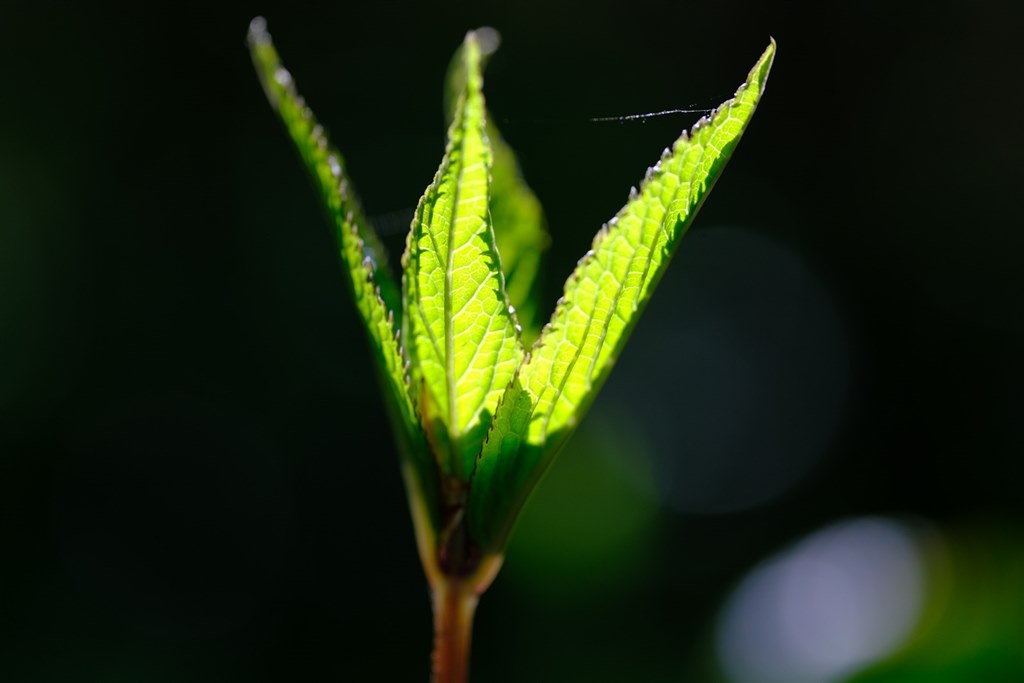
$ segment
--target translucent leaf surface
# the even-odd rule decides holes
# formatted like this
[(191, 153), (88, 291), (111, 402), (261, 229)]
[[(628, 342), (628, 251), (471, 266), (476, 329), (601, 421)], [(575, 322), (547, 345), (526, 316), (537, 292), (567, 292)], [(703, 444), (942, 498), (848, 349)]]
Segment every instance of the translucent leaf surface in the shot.
[(485, 131), (485, 115), (480, 64), (481, 53), (477, 36), (472, 32), (467, 35), (462, 51), (466, 76), (464, 90), (457, 102), (445, 156), (438, 172), (417, 208), (405, 255), (403, 286), (407, 321), (403, 332), (412, 361), (415, 382), (420, 383), (422, 419), (444, 473), (459, 481), (467, 481), (497, 403), (515, 371), (522, 353), (514, 314), (510, 310), (488, 209), (491, 155)]
[[(358, 311), (366, 327), (385, 390), (388, 407), (400, 428), (405, 454), (411, 461), (421, 496), (431, 497), (436, 489), (434, 470), (419, 424), (415, 407), (411, 398), (403, 354), (398, 341), (400, 293), (387, 268), (385, 252), (363, 216), (345, 172), (343, 158), (329, 143), (325, 133), (297, 91), (291, 75), (282, 65), (263, 20), (257, 17), (250, 26), (249, 43), (254, 64), (269, 101), (277, 112), (316, 185), (330, 220), (337, 233), (341, 257)], [(436, 505), (427, 500), (422, 502), (436, 530)]]
[(520, 507), (553, 456), (589, 406), (614, 363), (682, 237), (732, 153), (761, 96), (776, 51), (773, 40), (734, 96), (680, 137), (648, 173), (641, 186), (618, 215), (599, 231), (592, 246), (570, 277), (553, 316), (504, 398), (478, 462), (471, 484), (467, 516), (472, 534), (491, 552), (500, 552)]
[[(523, 342), (527, 347), (535, 340), (539, 331), (538, 309), (539, 287), (538, 275), (543, 252), (548, 248), (550, 242), (540, 201), (526, 183), (514, 152), (501, 135), (489, 111), (485, 111), (485, 132), (491, 146), (493, 159), (490, 192), (490, 208), (493, 227), (505, 277), (506, 291), (510, 302), (516, 310), (522, 333)], [(465, 89), (466, 71), (461, 48), (456, 53), (449, 68), (445, 92), (445, 108), (448, 121), (452, 121), (459, 96)], [(500, 35), (490, 28), (476, 30), (483, 65), (500, 44)]]

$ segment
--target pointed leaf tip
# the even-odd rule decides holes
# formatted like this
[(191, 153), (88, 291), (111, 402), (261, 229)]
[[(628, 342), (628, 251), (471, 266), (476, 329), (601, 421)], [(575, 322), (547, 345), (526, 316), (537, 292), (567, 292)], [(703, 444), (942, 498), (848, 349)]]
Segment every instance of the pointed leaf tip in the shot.
[(768, 45), (748, 75), (747, 79), (747, 83), (757, 83), (760, 87), (760, 94), (763, 95), (768, 77), (772, 67), (777, 49), (777, 45), (774, 38), (770, 36)]
[(251, 21), (249, 25), (247, 39), (250, 45), (270, 42), (270, 36), (267, 29), (267, 20), (262, 16), (256, 16)]
[(469, 32), (478, 45), (481, 57), (485, 59), (491, 56), (499, 49), (501, 42), (501, 34), (495, 29), (488, 26), (484, 26)]

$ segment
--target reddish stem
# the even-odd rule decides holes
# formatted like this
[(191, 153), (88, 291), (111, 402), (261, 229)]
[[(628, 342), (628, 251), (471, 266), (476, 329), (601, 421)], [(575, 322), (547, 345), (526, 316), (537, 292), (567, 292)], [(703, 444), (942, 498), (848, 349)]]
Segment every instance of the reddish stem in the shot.
[(473, 618), (478, 600), (476, 588), (471, 582), (459, 577), (446, 577), (433, 586), (434, 625), (435, 633), (432, 676), (433, 683), (467, 683)]

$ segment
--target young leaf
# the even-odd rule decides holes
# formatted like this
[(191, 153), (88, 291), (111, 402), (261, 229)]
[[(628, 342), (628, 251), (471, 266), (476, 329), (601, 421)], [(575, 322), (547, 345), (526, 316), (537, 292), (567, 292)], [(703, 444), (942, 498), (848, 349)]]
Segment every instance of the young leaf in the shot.
[[(489, 111), (485, 110), (486, 125), (485, 131), (493, 152), (490, 194), (490, 210), (498, 251), (501, 256), (507, 295), (516, 312), (522, 331), (522, 341), (527, 348), (534, 342), (539, 332), (538, 310), (539, 288), (538, 276), (543, 252), (548, 248), (550, 240), (546, 231), (544, 214), (539, 200), (524, 179), (514, 152), (501, 135)], [(466, 71), (461, 47), (455, 54), (449, 67), (445, 90), (445, 107), (447, 120), (451, 123), (459, 96), (465, 89)], [(476, 30), (481, 56), (481, 69), (500, 44), (500, 35), (494, 29), (486, 28)]]
[(488, 210), (488, 195), (491, 154), (485, 131), (485, 116), (480, 65), (481, 53), (477, 35), (468, 33), (462, 49), (466, 79), (449, 132), (447, 149), (437, 175), (418, 205), (404, 259), (403, 289), (407, 319), (403, 332), (412, 361), (415, 381), (422, 384), (421, 403), (423, 425), (432, 439), (443, 472), (459, 481), (467, 481), (499, 398), (515, 371), (522, 353), (514, 314), (510, 310)]
[(726, 164), (757, 105), (774, 58), (775, 44), (773, 40), (733, 97), (677, 140), (671, 151), (667, 150), (623, 209), (596, 236), (591, 250), (583, 257), (568, 281), (554, 314), (501, 403), (471, 481), (467, 515), (470, 531), (487, 552), (500, 553), (520, 508), (557, 451), (595, 397), (686, 230)]
[(358, 311), (365, 325), (385, 391), (387, 406), (403, 439), (403, 456), (410, 460), (411, 470), (408, 475), (414, 477), (420, 504), (434, 531), (438, 526), (435, 500), (436, 474), (420, 426), (409, 388), (404, 359), (398, 340), (401, 310), (399, 290), (387, 267), (385, 251), (364, 217), (344, 170), (342, 157), (329, 143), (325, 133), (297, 91), (292, 77), (282, 65), (262, 18), (257, 18), (250, 24), (249, 45), (254, 65), (269, 101), (277, 112), (314, 181), (337, 235), (341, 256)]
[(388, 267), (388, 255), (366, 219), (347, 174), (342, 155), (331, 146), (324, 130), (297, 91), (291, 74), (283, 67), (263, 19), (259, 17), (251, 21), (248, 39), (252, 58), (261, 83), (269, 101), (277, 112), (316, 185), (318, 192), (332, 222), (338, 232), (339, 243), (345, 248), (346, 233), (351, 232), (363, 243), (359, 264), (364, 263), (388, 308), (395, 317), (396, 328), (400, 327), (401, 302), (399, 288)]

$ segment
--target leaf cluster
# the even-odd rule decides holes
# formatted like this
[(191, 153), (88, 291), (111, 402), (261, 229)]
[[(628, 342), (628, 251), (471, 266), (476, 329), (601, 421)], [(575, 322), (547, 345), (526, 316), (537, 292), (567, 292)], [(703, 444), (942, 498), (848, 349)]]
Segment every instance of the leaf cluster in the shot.
[(762, 95), (775, 52), (773, 40), (734, 95), (667, 148), (619, 213), (602, 227), (564, 286), (563, 294), (545, 327), (537, 330), (537, 273), (548, 238), (539, 201), (524, 181), (514, 154), (489, 117), (483, 94), (483, 66), (499, 42), (491, 28), (468, 32), (449, 69), (444, 101), (450, 121), (446, 151), (436, 174), (417, 205), (397, 281), (382, 247), (357, 201), (341, 154), (333, 148), (280, 61), (261, 18), (250, 26), (249, 46), (263, 87), (311, 174), (336, 233), (343, 265), (368, 336), (403, 455), (403, 469), (422, 557), (429, 576), (473, 574), (486, 558), (501, 557), (516, 519), (526, 499), (586, 411), (612, 367), (682, 238), (732, 153)]

